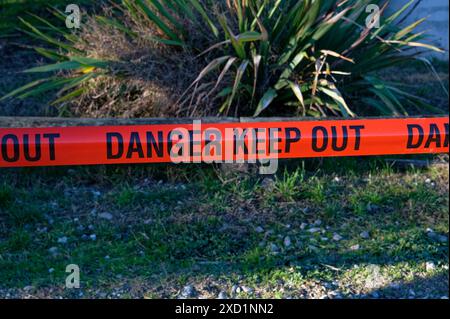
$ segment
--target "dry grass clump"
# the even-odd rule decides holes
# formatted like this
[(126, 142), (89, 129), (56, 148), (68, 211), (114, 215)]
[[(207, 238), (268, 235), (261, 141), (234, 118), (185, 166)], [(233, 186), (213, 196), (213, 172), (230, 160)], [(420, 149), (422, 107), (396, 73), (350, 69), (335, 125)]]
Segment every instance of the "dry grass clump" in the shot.
[[(174, 116), (180, 115), (180, 109), (177, 104), (180, 97), (201, 70), (201, 66), (196, 59), (194, 53), (188, 50), (176, 50), (149, 39), (159, 33), (151, 24), (136, 26), (135, 24), (132, 29), (140, 35), (132, 38), (110, 26), (99, 23), (95, 18), (90, 17), (81, 35), (77, 48), (93, 58), (117, 62), (110, 65), (112, 76), (104, 76), (93, 79), (88, 83), (89, 89), (82, 95), (70, 103), (71, 110), (78, 116), (100, 117), (151, 117)], [(199, 108), (207, 113), (207, 105)], [(132, 23), (128, 18), (125, 23)], [(104, 9), (107, 15), (108, 9)]]

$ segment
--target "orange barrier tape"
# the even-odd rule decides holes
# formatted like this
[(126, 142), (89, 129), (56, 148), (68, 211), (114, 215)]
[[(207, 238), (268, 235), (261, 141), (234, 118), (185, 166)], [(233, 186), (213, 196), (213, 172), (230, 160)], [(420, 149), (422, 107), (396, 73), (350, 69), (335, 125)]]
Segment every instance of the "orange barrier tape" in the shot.
[(50, 166), (71, 165), (155, 163), (168, 162), (218, 162), (243, 160), (248, 161), (266, 159), (326, 157), (438, 153), (449, 153), (449, 117), (427, 118), (377, 119), (261, 122), (202, 124), (197, 123), (181, 124), (116, 126), (62, 127), (36, 128), (0, 128), (0, 167)]

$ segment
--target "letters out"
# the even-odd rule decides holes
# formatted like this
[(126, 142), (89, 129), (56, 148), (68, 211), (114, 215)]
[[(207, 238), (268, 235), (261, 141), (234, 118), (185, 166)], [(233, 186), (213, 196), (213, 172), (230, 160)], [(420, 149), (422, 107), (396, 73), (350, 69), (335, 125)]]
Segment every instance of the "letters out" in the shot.
[(6, 134), (0, 137), (0, 159), (3, 161), (13, 163), (22, 160), (28, 162), (39, 162), (44, 156), (48, 156), (50, 161), (56, 161), (56, 149), (55, 144), (58, 138), (60, 138), (60, 134), (54, 133), (49, 133), (47, 134), (23, 134), (19, 135), (15, 134)]
[[(361, 145), (361, 132), (366, 127), (362, 125), (346, 126), (345, 125), (338, 128), (337, 126), (333, 126), (329, 129), (323, 126), (317, 126), (313, 128), (312, 133), (312, 149), (316, 152), (320, 153), (326, 151), (331, 147), (332, 150), (336, 152), (342, 152), (346, 150), (350, 147), (354, 150), (359, 150)], [(352, 134), (355, 140), (353, 145), (349, 145), (349, 135)]]

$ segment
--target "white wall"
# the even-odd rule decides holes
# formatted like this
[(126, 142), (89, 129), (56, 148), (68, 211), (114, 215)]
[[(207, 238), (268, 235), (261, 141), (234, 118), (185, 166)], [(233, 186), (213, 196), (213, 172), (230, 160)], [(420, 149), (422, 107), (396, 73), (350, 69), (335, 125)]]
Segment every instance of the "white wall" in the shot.
[[(446, 54), (440, 54), (438, 53), (434, 56), (448, 60), (449, 56), (448, 50), (449, 50), (449, 0), (422, 0), (418, 7), (405, 23), (407, 24), (424, 17), (429, 17), (417, 30), (424, 31), (432, 37), (428, 40), (437, 46), (446, 50)], [(391, 0), (390, 9), (391, 11), (400, 8), (410, 0)]]

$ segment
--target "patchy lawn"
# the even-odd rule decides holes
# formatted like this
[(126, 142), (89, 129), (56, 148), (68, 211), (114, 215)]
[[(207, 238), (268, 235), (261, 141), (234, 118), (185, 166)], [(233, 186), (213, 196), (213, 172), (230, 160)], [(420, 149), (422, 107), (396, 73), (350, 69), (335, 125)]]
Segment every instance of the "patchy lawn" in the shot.
[[(448, 156), (442, 156), (440, 164), (424, 169), (410, 168), (403, 170), (387, 165), (383, 158), (286, 161), (275, 179), (246, 175), (223, 174), (216, 166), (129, 166), (0, 170), (0, 298), (179, 298), (184, 297), (207, 298), (227, 297), (282, 298), (448, 298), (449, 266), (448, 253), (449, 212), (448, 203)], [(65, 289), (66, 267), (69, 263), (79, 265), (81, 272), (81, 289)]]

